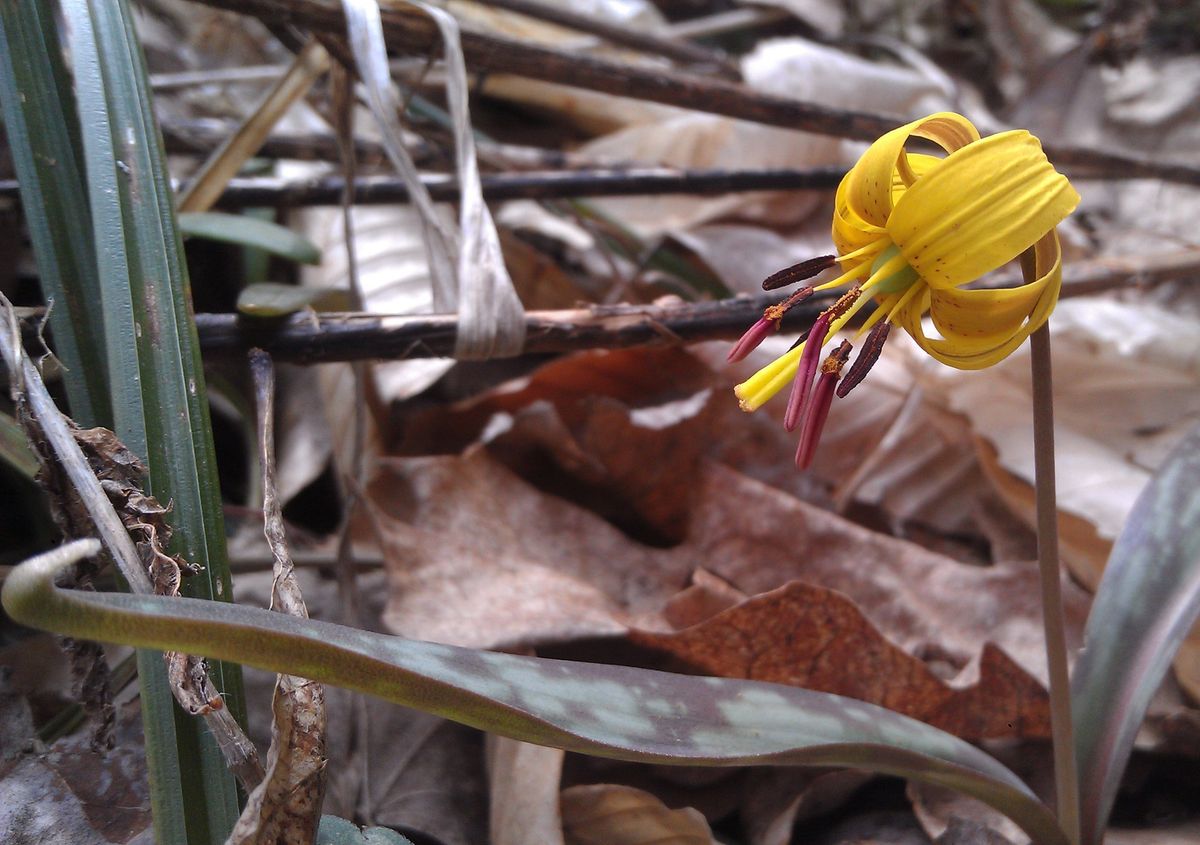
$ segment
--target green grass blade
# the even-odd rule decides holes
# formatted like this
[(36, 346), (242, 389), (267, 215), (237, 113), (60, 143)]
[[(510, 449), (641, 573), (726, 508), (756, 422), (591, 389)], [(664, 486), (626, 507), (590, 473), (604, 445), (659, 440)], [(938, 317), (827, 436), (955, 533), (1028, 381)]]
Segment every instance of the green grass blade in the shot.
[[(230, 590), (223, 527), (204, 384), (190, 311), (188, 283), (159, 134), (152, 113), (145, 65), (126, 4), (120, 0), (63, 0), (61, 5), (69, 36), (100, 288), (99, 305), (104, 320), (105, 360), (112, 390), (114, 427), (119, 437), (148, 463), (150, 491), (160, 500), (172, 502), (173, 550), (203, 567), (203, 575), (188, 580), (184, 589), (195, 596), (227, 598)], [(172, 764), (169, 749), (160, 749), (162, 767), (176, 766), (174, 779), (161, 768), (154, 776), (168, 786), (178, 779), (189, 843), (222, 842), (239, 814), (236, 787), (211, 737), (198, 722), (175, 711), (174, 728), (178, 756)], [(213, 665), (210, 673), (236, 715), (242, 712), (240, 674), (235, 667)], [(165, 732), (165, 703), (155, 699), (168, 691), (164, 681), (159, 689), (146, 688), (155, 709), (145, 720)], [(156, 808), (169, 813), (177, 803), (166, 795)]]
[(911, 778), (956, 789), (986, 802), (1012, 818), (1040, 845), (1065, 845), (1066, 840), (1050, 812), (1017, 777), (986, 753), (943, 731), (864, 702), (786, 686), (751, 681), (678, 675), (634, 668), (540, 659), (419, 642), (232, 604), (160, 597), (64, 591), (53, 586), (54, 574), (66, 563), (98, 549), (96, 541), (81, 541), (26, 562), (14, 570), (3, 587), (3, 606), (16, 621), (79, 637), (228, 658), (274, 672), (284, 672), (360, 691), (517, 739), (600, 756), (648, 763), (724, 766), (749, 764), (847, 766)]
[(1087, 622), (1083, 647), (1072, 678), (1077, 759), (1081, 778), (1084, 844), (1101, 842), (1126, 763), (1145, 713), (1177, 650), (1200, 613), (1200, 432), (1197, 428), (1173, 450), (1137, 500), (1112, 551)]
[(49, 318), (58, 356), (66, 366), (65, 381), (73, 417), (84, 426), (113, 424), (106, 370), (97, 364), (103, 360), (103, 318), (97, 306), (99, 291), (89, 206), (81, 199), (88, 194), (79, 157), (79, 134), (74, 97), (58, 44), (52, 5), (44, 0), (0, 1), (0, 103), (44, 294), (54, 304)]

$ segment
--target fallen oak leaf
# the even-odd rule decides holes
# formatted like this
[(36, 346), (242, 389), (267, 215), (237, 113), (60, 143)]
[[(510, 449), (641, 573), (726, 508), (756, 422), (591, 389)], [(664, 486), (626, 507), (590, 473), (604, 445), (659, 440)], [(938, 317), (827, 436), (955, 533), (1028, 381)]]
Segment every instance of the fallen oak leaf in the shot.
[(853, 697), (911, 716), (970, 740), (1016, 737), (1047, 737), (1050, 733), (1048, 696), (1040, 684), (991, 643), (985, 644), (979, 661), (977, 681), (958, 690), (937, 677), (926, 664), (886, 639), (849, 598), (834, 590), (798, 581), (752, 598), (697, 625), (672, 634), (633, 629), (628, 636), (634, 643), (670, 654), (690, 666), (714, 675), (775, 682)]

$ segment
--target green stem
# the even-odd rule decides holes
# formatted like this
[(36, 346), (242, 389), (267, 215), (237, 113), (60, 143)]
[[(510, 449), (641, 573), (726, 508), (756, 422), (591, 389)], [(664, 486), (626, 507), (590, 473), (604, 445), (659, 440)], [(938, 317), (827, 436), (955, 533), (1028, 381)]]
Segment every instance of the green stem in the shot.
[(1048, 324), (1044, 325), (1031, 335), (1038, 556), (1049, 679), (1058, 818), (1071, 843), (1077, 845), (1080, 841), (1079, 791), (1071, 708), (1069, 678), (1058, 551), (1058, 533), (1055, 477), (1051, 354)]

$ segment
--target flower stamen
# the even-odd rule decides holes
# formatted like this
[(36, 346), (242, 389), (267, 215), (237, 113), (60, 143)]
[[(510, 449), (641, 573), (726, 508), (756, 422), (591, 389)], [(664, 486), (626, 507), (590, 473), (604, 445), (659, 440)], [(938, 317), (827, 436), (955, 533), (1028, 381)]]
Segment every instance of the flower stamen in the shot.
[(795, 429), (804, 411), (816, 375), (820, 352), (830, 332), (830, 322), (844, 318), (865, 300), (861, 296), (861, 288), (855, 287), (841, 297), (828, 309), (820, 315), (810, 331), (799, 361), (784, 417), (785, 430), (791, 431)]
[(794, 292), (780, 303), (770, 306), (765, 309), (761, 318), (747, 330), (730, 351), (726, 361), (732, 363), (741, 361), (760, 345), (771, 332), (778, 331), (783, 317), (791, 308), (811, 297), (815, 291), (811, 286), (807, 286)]
[(787, 286), (796, 282), (805, 280), (817, 275), (835, 264), (838, 259), (833, 255), (824, 255), (800, 262), (777, 272), (767, 277), (762, 283), (762, 290), (768, 291)]
[(867, 337), (865, 344), (844, 378), (837, 387), (836, 394), (838, 398), (843, 398), (856, 386), (863, 380), (880, 356), (884, 344), (890, 333), (890, 324), (885, 321), (877, 324)]
[(806, 470), (811, 463), (828, 417), (835, 389), (843, 367), (849, 357), (852, 347), (849, 341), (842, 341), (839, 347), (826, 359), (821, 368), (821, 376), (814, 390), (808, 413), (805, 417), (803, 429), (795, 458), (797, 468)]

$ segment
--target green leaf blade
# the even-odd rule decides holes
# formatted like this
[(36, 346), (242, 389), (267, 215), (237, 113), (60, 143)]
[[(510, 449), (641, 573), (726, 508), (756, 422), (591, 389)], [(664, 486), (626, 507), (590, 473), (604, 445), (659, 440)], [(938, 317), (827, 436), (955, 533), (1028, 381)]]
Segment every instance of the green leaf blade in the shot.
[[(101, 358), (111, 387), (114, 429), (124, 443), (147, 462), (150, 493), (174, 506), (169, 517), (174, 533), (170, 549), (202, 567), (202, 576), (188, 580), (184, 589), (194, 595), (228, 599), (230, 588), (223, 524), (203, 375), (191, 312), (189, 286), (160, 137), (153, 114), (145, 63), (126, 0), (62, 0), (61, 7), (69, 39), (93, 240), (100, 286), (97, 306), (103, 318), (104, 353)], [(165, 841), (221, 844), (239, 816), (236, 784), (206, 728), (174, 707), (167, 686), (145, 682), (146, 722), (174, 720), (176, 749), (147, 747), (158, 773), (154, 783), (180, 784), (186, 801), (167, 794), (154, 804), (156, 822), (182, 807), (187, 836), (179, 833), (180, 820), (172, 817), (158, 835)], [(244, 719), (240, 675), (235, 666), (213, 665), (209, 671), (234, 714)], [(162, 774), (173, 766), (176, 776)]]
[(1101, 842), (1126, 763), (1145, 713), (1177, 650), (1200, 613), (1200, 432), (1197, 428), (1173, 450), (1137, 500), (1112, 551), (1087, 622), (1083, 648), (1073, 674), (1072, 686), (1077, 760), (1081, 777), (1084, 844)]
[(477, 651), (409, 640), (235, 605), (145, 596), (67, 592), (52, 587), (53, 568), (42, 557), (18, 566), (3, 588), (4, 606), (15, 619), (80, 637), (228, 658), (271, 671), (282, 671), (364, 692), (495, 733), (594, 755), (641, 762), (719, 766), (755, 764), (848, 766), (922, 780), (963, 791), (1003, 811), (1043, 845), (1064, 845), (1065, 841), (1052, 816), (1019, 779), (987, 754), (947, 733), (867, 703), (791, 687), (750, 681), (686, 676), (626, 667), (575, 663)]
[(0, 103), (44, 296), (52, 305), (49, 318), (59, 357), (66, 366), (65, 381), (73, 417), (84, 426), (113, 424), (105, 369), (96, 365), (104, 357), (103, 318), (98, 305), (100, 297), (87, 188), (79, 154), (79, 133), (74, 96), (55, 33), (53, 5), (41, 0), (0, 3)]
[(179, 223), (182, 234), (186, 237), (202, 238), (262, 250), (299, 263), (314, 265), (321, 262), (321, 250), (303, 235), (274, 222), (249, 216), (214, 212), (193, 212), (179, 215)]

